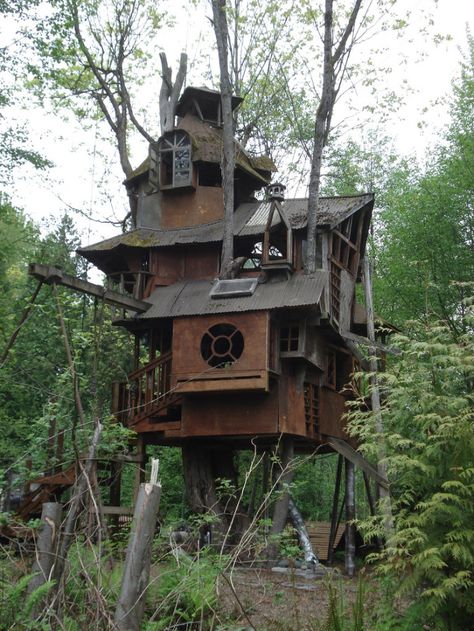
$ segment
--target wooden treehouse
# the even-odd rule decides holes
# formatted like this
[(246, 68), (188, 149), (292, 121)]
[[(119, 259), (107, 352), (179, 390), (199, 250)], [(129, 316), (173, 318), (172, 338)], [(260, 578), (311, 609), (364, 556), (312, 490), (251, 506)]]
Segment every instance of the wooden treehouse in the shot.
[[(179, 445), (191, 437), (246, 443), (257, 437), (264, 442), (274, 442), (282, 433), (294, 436), (301, 450), (311, 450), (331, 437), (347, 440), (342, 417), (349, 390), (344, 391), (354, 367), (354, 358), (345, 340), (365, 331), (364, 309), (355, 303), (355, 289), (368, 232), (373, 204), (373, 195), (323, 198), (319, 209), (318, 270), (311, 276), (304, 275), (307, 199), (283, 200), (283, 186), (270, 184), (275, 167), (268, 157), (253, 158), (236, 142), (234, 237), (235, 264), (225, 280), (218, 280), (223, 228), (223, 201), (220, 166), (222, 142), (219, 93), (187, 87), (179, 103), (177, 127), (150, 146), (150, 156), (125, 183), (128, 193), (137, 199), (136, 229), (78, 251), (107, 275), (109, 286), (146, 303), (142, 313), (125, 315), (116, 322), (136, 336), (136, 368), (123, 383), (114, 384), (114, 413), (150, 443)], [(257, 201), (254, 195), (263, 189), (268, 193), (265, 201)]]
[[(113, 414), (137, 433), (140, 454), (147, 444), (185, 446), (191, 442), (224, 448), (269, 447), (285, 435), (293, 438), (296, 451), (310, 453), (317, 447), (341, 452), (345, 457), (362, 462), (346, 433), (343, 416), (346, 402), (353, 394), (349, 386), (356, 363), (365, 361), (355, 345), (367, 336), (366, 311), (355, 298), (374, 202), (372, 194), (320, 198), (317, 243), (317, 271), (311, 275), (304, 274), (308, 199), (284, 199), (284, 186), (271, 182), (276, 167), (268, 157), (250, 155), (236, 142), (234, 234), (234, 262), (229, 270), (220, 270), (224, 210), (221, 171), (222, 135), (220, 93), (188, 86), (177, 105), (177, 125), (150, 146), (149, 156), (125, 182), (127, 193), (135, 201), (135, 229), (81, 249), (79, 253), (107, 275), (107, 290), (58, 273), (54, 281), (101, 297), (120, 308), (115, 322), (135, 336), (135, 370), (122, 382), (113, 384)], [(52, 269), (33, 264), (31, 273), (51, 280)], [(241, 99), (233, 98), (235, 108)]]

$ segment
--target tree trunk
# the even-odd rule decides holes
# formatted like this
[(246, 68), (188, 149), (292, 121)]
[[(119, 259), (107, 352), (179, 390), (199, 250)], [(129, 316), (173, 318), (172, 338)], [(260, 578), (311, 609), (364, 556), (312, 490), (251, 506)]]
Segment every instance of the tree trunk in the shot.
[[(273, 514), (272, 524), (269, 535), (273, 539), (282, 532), (287, 522), (290, 498), (288, 488), (293, 480), (294, 474), (292, 463), (294, 455), (294, 442), (292, 437), (287, 436), (283, 436), (280, 445), (280, 465), (278, 489), (279, 495), (275, 502)], [(271, 541), (267, 548), (266, 555), (268, 559), (272, 560), (276, 558), (278, 553), (278, 546), (275, 541)]]
[(353, 44), (348, 44), (349, 38), (353, 32), (362, 0), (356, 0), (346, 26), (334, 52), (333, 49), (333, 32), (334, 28), (333, 9), (333, 0), (325, 0), (323, 52), (322, 92), (316, 115), (314, 137), (314, 143), (308, 195), (307, 251), (305, 265), (305, 274), (313, 274), (316, 269), (316, 250), (317, 220), (319, 201), (321, 170), (323, 151), (326, 144), (330, 130), (333, 111), (338, 91), (347, 68), (347, 60)]
[(233, 230), (234, 196), (235, 151), (234, 142), (234, 125), (232, 113), (232, 88), (230, 80), (228, 64), (228, 40), (229, 36), (226, 11), (226, 0), (212, 0), (213, 18), (213, 23), (216, 39), (219, 60), (223, 131), (223, 150), (221, 164), (223, 185), (224, 217), (223, 243), (221, 257), (221, 271), (225, 272), (231, 265), (233, 258)]
[[(369, 361), (370, 368), (371, 400), (372, 409), (375, 419), (375, 430), (377, 434), (378, 444), (378, 459), (377, 468), (379, 473), (386, 479), (388, 479), (385, 458), (386, 454), (383, 422), (381, 410), (380, 394), (377, 375), (378, 367), (377, 356), (375, 347), (371, 347)], [(363, 279), (367, 318), (367, 337), (371, 342), (375, 342), (375, 332), (370, 265), (367, 257), (364, 257), (362, 264), (363, 270)], [(393, 521), (390, 494), (389, 490), (380, 485), (379, 490), (381, 500), (381, 504), (384, 515), (384, 526), (387, 537), (393, 533)]]
[(352, 578), (355, 574), (355, 524), (351, 522), (355, 521), (355, 466), (350, 460), (346, 459), (345, 462), (346, 509), (345, 551), (345, 569), (348, 576)]
[(304, 553), (305, 562), (315, 568), (321, 566), (311, 543), (305, 524), (300, 512), (291, 497), (289, 499), (289, 514), (294, 527), (298, 535), (300, 543)]
[[(32, 594), (37, 589), (42, 585), (51, 579), (51, 575), (55, 559), (56, 546), (61, 525), (61, 519), (62, 507), (60, 503), (48, 502), (42, 505), (42, 512), (41, 516), (42, 526), (36, 545), (35, 556), (35, 560), (32, 567), (33, 576), (30, 581), (28, 587), (28, 595)], [(37, 603), (32, 612), (31, 616), (34, 620), (38, 614), (42, 603)]]
[(140, 631), (145, 606), (146, 592), (149, 580), (152, 542), (154, 537), (162, 487), (157, 484), (147, 483), (141, 485), (135, 507), (132, 528), (128, 545), (119, 599), (117, 605), (115, 615), (115, 623), (119, 631)]
[(167, 62), (166, 54), (163, 51), (160, 55), (162, 70), (162, 82), (159, 99), (160, 111), (160, 120), (161, 134), (168, 132), (173, 130), (176, 113), (177, 103), (186, 77), (187, 69), (187, 55), (181, 52), (179, 67), (175, 82), (172, 81), (172, 71)]

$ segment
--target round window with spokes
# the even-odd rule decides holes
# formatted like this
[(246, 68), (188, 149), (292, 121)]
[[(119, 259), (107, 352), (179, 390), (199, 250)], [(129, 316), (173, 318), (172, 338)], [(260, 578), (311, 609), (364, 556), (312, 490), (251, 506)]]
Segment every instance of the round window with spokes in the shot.
[(228, 367), (238, 360), (242, 354), (244, 349), (244, 339), (242, 334), (234, 325), (226, 323), (220, 323), (212, 326), (203, 336), (201, 342), (201, 354), (203, 358), (211, 367), (218, 368), (224, 368)]

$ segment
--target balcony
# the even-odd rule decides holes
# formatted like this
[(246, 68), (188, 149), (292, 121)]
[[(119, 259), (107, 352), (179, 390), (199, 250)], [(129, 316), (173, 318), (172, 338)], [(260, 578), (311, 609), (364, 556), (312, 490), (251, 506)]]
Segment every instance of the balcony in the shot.
[(112, 408), (112, 412), (121, 423), (133, 429), (142, 421), (147, 421), (155, 425), (154, 429), (159, 430), (156, 424), (175, 419), (177, 410), (180, 404), (180, 395), (174, 392), (171, 387), (172, 353), (168, 353), (162, 355), (141, 368), (128, 375), (128, 381), (120, 383), (114, 382)]
[(154, 275), (150, 272), (141, 270), (139, 271), (129, 271), (117, 272), (107, 275), (107, 288), (121, 293), (130, 295), (140, 301), (144, 296), (146, 288), (149, 278)]

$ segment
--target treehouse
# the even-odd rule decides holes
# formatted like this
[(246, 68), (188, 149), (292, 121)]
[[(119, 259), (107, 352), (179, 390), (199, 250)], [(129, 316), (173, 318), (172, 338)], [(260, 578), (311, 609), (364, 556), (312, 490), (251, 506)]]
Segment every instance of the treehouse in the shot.
[[(150, 146), (148, 157), (124, 184), (136, 207), (135, 230), (83, 248), (78, 252), (107, 275), (109, 291), (129, 295), (130, 305), (115, 321), (135, 336), (135, 370), (121, 383), (113, 384), (113, 413), (142, 437), (144, 443), (181, 445), (191, 438), (246, 447), (254, 440), (264, 445), (274, 443), (282, 434), (294, 437), (297, 450), (310, 451), (331, 441), (348, 442), (343, 417), (346, 400), (351, 397), (350, 377), (360, 356), (354, 350), (354, 339), (366, 334), (365, 311), (355, 298), (373, 205), (372, 194), (322, 198), (319, 205), (316, 273), (305, 275), (307, 199), (284, 199), (284, 186), (270, 183), (276, 167), (268, 157), (251, 155), (235, 141), (234, 261), (228, 270), (220, 270), (224, 210), (220, 162), (223, 147), (220, 93), (188, 86), (177, 104), (177, 125)], [(241, 101), (234, 97), (234, 109)]]

